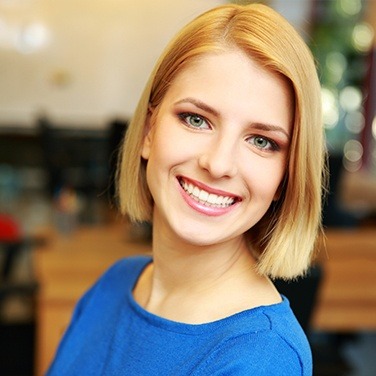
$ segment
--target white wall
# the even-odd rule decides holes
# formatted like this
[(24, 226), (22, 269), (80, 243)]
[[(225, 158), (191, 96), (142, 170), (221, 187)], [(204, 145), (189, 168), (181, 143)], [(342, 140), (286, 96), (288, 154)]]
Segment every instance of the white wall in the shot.
[[(226, 1), (213, 0), (12, 0), (0, 0), (0, 126), (18, 126), (33, 127), (35, 116), (44, 111), (57, 124), (67, 125), (71, 124), (83, 127), (103, 127), (107, 120), (115, 116), (130, 116), (156, 59), (172, 35), (184, 24), (203, 11)], [(44, 25), (47, 29), (36, 28), (36, 24)], [(40, 46), (44, 41), (46, 46)]]
[[(116, 116), (127, 117), (131, 116), (143, 87), (156, 60), (165, 45), (178, 29), (202, 11), (230, 1), (222, 0), (0, 0), (0, 126), (14, 126), (33, 127), (35, 118), (41, 113), (46, 113), (56, 124), (86, 127), (104, 127), (108, 120)], [(300, 29), (304, 29), (304, 24), (308, 18), (309, 0), (270, 0), (270, 5), (280, 12)], [(45, 33), (34, 25), (45, 27)]]

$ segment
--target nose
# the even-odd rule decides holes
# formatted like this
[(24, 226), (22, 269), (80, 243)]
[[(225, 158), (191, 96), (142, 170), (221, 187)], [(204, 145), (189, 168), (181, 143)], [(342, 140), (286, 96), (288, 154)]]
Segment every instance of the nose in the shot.
[(236, 143), (229, 138), (223, 137), (213, 137), (213, 139), (205, 145), (205, 148), (200, 155), (198, 162), (200, 167), (205, 170), (214, 178), (219, 179), (225, 177), (229, 178), (234, 176), (238, 172), (237, 151)]

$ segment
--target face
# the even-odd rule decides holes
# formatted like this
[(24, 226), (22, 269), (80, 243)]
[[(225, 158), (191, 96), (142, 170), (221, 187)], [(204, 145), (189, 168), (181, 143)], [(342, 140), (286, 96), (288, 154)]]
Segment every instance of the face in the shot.
[(148, 131), (143, 144), (142, 157), (147, 160), (147, 182), (154, 201), (153, 224), (162, 236), (201, 246), (237, 241), (264, 216), (270, 205), (278, 196), (279, 188), (285, 172), (293, 122), (292, 99), (287, 83), (277, 75), (266, 70), (238, 49), (218, 54), (207, 54), (189, 65), (176, 76), (158, 108), (152, 108), (148, 120)]

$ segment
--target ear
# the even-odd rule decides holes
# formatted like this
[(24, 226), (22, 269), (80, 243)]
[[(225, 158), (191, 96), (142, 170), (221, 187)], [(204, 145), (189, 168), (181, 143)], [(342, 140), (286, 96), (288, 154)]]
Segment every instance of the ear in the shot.
[(141, 155), (145, 160), (149, 160), (150, 152), (153, 140), (153, 135), (152, 118), (153, 109), (149, 106), (148, 112), (146, 118), (144, 130), (144, 136), (142, 146)]

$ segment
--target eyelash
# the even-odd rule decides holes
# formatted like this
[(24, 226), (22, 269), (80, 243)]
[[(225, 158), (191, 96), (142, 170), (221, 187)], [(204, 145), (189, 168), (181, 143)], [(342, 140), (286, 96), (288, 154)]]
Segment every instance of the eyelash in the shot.
[(252, 136), (247, 139), (247, 142), (249, 142), (249, 140), (254, 140), (258, 138), (266, 141), (271, 146), (263, 148), (258, 146), (253, 142), (252, 141), (252, 145), (253, 145), (260, 150), (265, 151), (278, 151), (280, 150), (280, 146), (274, 141), (264, 136), (256, 135)]
[[(188, 127), (192, 129), (196, 129), (201, 130), (210, 129), (211, 127), (208, 121), (202, 116), (195, 113), (187, 112), (183, 112), (185, 113), (179, 113), (178, 116), (181, 121)], [(268, 151), (266, 152), (274, 151), (278, 151), (280, 150), (280, 146), (273, 140), (267, 137), (259, 135), (254, 135), (247, 138), (247, 142), (250, 143), (258, 149), (262, 151)], [(188, 119), (190, 117), (194, 117), (203, 121), (203, 123), (207, 125), (206, 129), (201, 127), (202, 126), (195, 126), (191, 124), (190, 123)], [(270, 146), (264, 148), (257, 146), (254, 142), (250, 142), (249, 140), (253, 140), (253, 141), (258, 138), (265, 140), (269, 145)]]
[[(204, 117), (197, 114), (195, 113), (186, 112), (178, 114), (178, 116), (184, 123), (184, 124), (190, 128), (195, 129), (210, 129), (211, 127), (209, 123)], [(199, 126), (198, 127), (191, 124), (188, 119), (189, 117), (196, 118), (201, 120), (208, 126), (205, 128), (201, 128), (203, 127)]]

